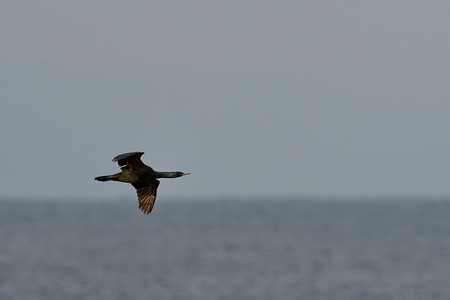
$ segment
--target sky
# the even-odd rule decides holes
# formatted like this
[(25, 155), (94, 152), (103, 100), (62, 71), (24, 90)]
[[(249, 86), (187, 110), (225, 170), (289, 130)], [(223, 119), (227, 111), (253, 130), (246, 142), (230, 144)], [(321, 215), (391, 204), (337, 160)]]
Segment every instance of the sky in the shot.
[(448, 37), (450, 2), (446, 1), (164, 1), (43, 1), (4, 1), (0, 13), (0, 129), (1, 147), (0, 198), (57, 198), (64, 199), (133, 197), (133, 187), (120, 183), (101, 183), (93, 180), (96, 176), (116, 173), (121, 170), (110, 161), (116, 154), (143, 150), (145, 163), (160, 171), (179, 170), (193, 174), (179, 179), (162, 179), (158, 197), (269, 197), (450, 197), (450, 159), (450, 41)]

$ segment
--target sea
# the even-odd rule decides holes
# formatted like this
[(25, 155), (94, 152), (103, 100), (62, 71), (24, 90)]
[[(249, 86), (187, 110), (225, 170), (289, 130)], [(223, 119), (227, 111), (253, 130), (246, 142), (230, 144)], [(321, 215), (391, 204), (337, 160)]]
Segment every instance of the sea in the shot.
[(49, 200), (3, 199), (0, 203), (0, 299), (109, 299), (151, 299), (166, 300), (185, 299), (332, 300), (377, 300), (381, 299), (410, 300), (450, 300), (450, 199), (169, 199), (159, 197), (151, 215), (144, 215), (137, 208), (137, 201), (133, 198), (111, 200)]

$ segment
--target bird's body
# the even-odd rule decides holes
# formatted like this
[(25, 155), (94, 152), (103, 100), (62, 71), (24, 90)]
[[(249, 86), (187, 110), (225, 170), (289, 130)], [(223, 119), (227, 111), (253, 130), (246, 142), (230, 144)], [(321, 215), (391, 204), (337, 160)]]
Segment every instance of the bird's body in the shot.
[(191, 174), (177, 171), (175, 172), (158, 172), (143, 163), (140, 158), (145, 152), (131, 152), (118, 155), (112, 159), (113, 162), (117, 162), (122, 171), (115, 174), (96, 177), (95, 180), (102, 181), (118, 181), (132, 184), (136, 189), (139, 203), (139, 207), (143, 213), (148, 214), (151, 212), (156, 198), (157, 190), (160, 182), (159, 182), (158, 178), (175, 178)]

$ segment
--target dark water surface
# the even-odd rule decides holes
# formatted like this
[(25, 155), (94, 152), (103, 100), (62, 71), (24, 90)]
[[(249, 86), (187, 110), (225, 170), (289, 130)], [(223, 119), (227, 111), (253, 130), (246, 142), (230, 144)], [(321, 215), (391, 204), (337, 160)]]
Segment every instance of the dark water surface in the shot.
[(128, 199), (121, 202), (62, 202), (0, 201), (0, 299), (275, 299), (408, 299), (450, 299), (450, 201), (425, 200), (365, 201), (236, 201), (159, 201), (150, 217), (143, 215), (137, 210), (135, 201)]

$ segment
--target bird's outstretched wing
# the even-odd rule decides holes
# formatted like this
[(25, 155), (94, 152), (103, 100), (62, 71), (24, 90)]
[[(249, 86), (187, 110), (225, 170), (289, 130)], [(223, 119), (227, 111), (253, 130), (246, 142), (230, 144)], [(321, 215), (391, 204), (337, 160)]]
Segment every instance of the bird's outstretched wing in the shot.
[(160, 181), (156, 179), (152, 179), (144, 182), (132, 183), (132, 184), (136, 189), (137, 196), (138, 198), (139, 208), (144, 214), (148, 214), (152, 211), (155, 201), (157, 193), (157, 189), (159, 185)]
[(115, 156), (112, 161), (114, 162), (118, 162), (119, 167), (124, 168), (128, 167), (132, 167), (134, 169), (145, 166), (145, 164), (141, 161), (140, 157), (145, 153), (143, 152), (129, 152), (131, 153), (126, 153)]

